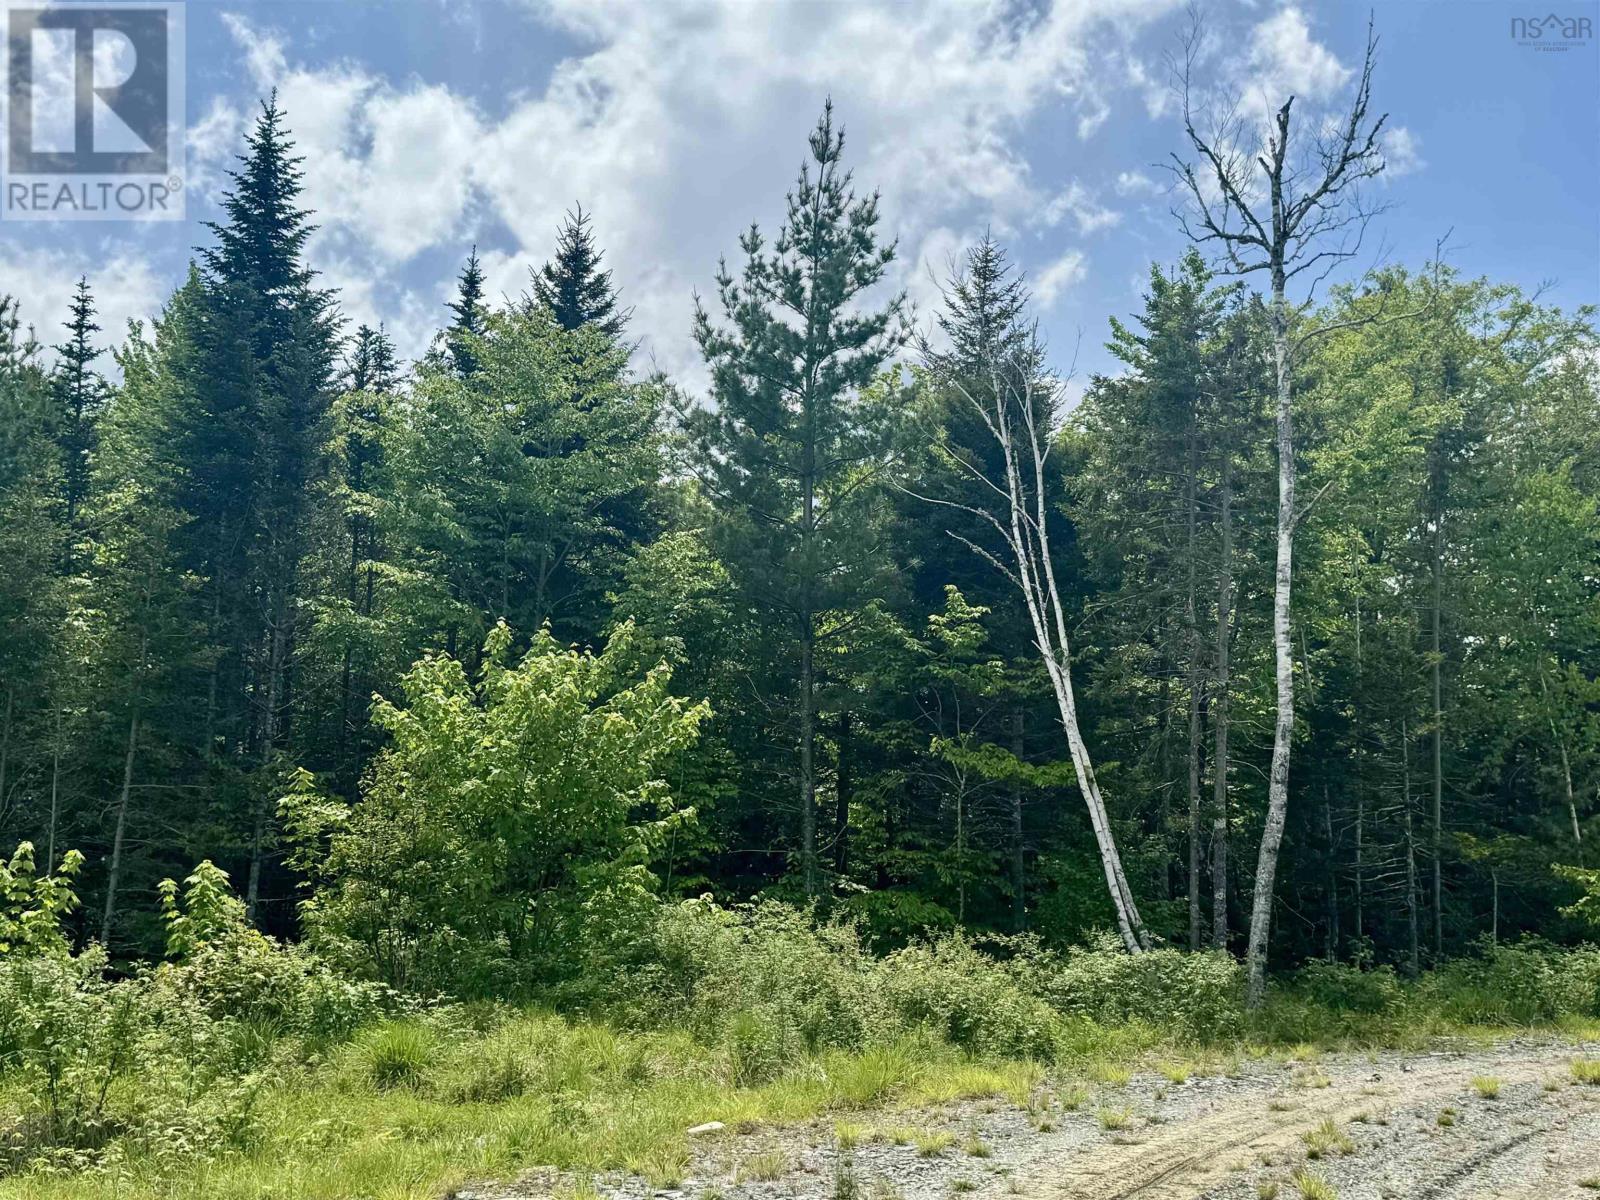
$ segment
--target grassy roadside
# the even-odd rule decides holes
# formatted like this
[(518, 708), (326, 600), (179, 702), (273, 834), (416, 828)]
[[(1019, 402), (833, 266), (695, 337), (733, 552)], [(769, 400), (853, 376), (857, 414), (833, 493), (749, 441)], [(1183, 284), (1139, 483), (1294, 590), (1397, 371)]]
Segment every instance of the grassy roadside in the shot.
[[(1445, 1035), (1485, 1043), (1528, 1031), (1527, 1027), (1453, 1025), (1440, 1019), (1299, 1043), (1274, 1038), (1269, 1029), (1245, 1040), (1204, 1046), (1168, 1041), (1147, 1026), (1080, 1026), (1051, 1067), (1030, 1060), (976, 1060), (931, 1037), (910, 1037), (860, 1053), (830, 1052), (804, 1058), (767, 1083), (739, 1086), (737, 1061), (679, 1034), (632, 1034), (530, 1010), (472, 1028), (453, 1016), (381, 1024), (321, 1059), (305, 1059), (292, 1039), (264, 1047), (256, 1074), (264, 1083), (239, 1115), (235, 1143), (219, 1153), (194, 1154), (177, 1127), (133, 1150), (120, 1142), (97, 1170), (82, 1172), (67, 1158), (56, 1174), (35, 1172), (0, 1182), (2, 1200), (200, 1200), (349, 1200), (431, 1200), (468, 1181), (506, 1177), (542, 1165), (576, 1174), (625, 1169), (666, 1188), (680, 1181), (690, 1162), (689, 1127), (708, 1121), (779, 1126), (824, 1116), (907, 1109), (963, 1098), (995, 1097), (1025, 1107), (1045, 1084), (1069, 1091), (1080, 1081), (1113, 1083), (1133, 1070), (1159, 1071), (1170, 1079), (1230, 1071), (1250, 1057), (1308, 1058), (1342, 1049), (1417, 1048)], [(1600, 1021), (1570, 1018), (1540, 1028), (1554, 1036), (1600, 1038)]]

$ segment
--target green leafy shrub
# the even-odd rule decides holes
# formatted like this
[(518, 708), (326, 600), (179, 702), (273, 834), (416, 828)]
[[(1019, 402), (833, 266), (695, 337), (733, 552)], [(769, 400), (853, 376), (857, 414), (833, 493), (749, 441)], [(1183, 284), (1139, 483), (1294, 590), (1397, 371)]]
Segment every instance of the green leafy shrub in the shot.
[(164, 1004), (195, 1005), (213, 1020), (230, 1019), (303, 1037), (318, 1047), (350, 1038), (358, 1028), (397, 1006), (396, 997), (381, 984), (344, 977), (308, 948), (282, 943), (246, 925), (243, 905), (233, 893), (225, 872), (206, 860), (179, 886), (169, 879), (159, 885), (169, 953), (175, 960), (158, 968), (150, 984)]
[(614, 926), (593, 920), (624, 889), (637, 891), (642, 865), (686, 814), (676, 808), (663, 774), (677, 752), (693, 743), (707, 709), (671, 695), (666, 665), (640, 672), (637, 634), (629, 623), (616, 629), (600, 655), (566, 649), (542, 629), (518, 662), (511, 661), (512, 633), (501, 623), (487, 638), (480, 677), (472, 682), (461, 663), (450, 657), (425, 657), (403, 677), (404, 704), (378, 702), (373, 717), (389, 738), (355, 806), (343, 812), (299, 781), (282, 806), (286, 824), (299, 843), (298, 859), (320, 885), (302, 909), (309, 942), (360, 974), (411, 990), (505, 996), (577, 976), (588, 967), (595, 937), (613, 937)]
[(62, 929), (62, 921), (77, 905), (78, 899), (71, 886), (85, 860), (77, 850), (68, 851), (54, 873), (38, 876), (32, 843), (24, 841), (18, 845), (9, 863), (0, 862), (0, 955), (61, 954), (67, 952), (67, 942)]
[(1477, 957), (1452, 960), (1427, 977), (1422, 984), (1424, 997), (1452, 1019), (1463, 1022), (1528, 1024), (1567, 1015), (1600, 1016), (1600, 947), (1562, 948), (1532, 937), (1517, 943), (1481, 943)]
[(1034, 942), (1023, 940), (1013, 943), (1018, 952), (1010, 961), (1010, 970), (1058, 1011), (1108, 1025), (1143, 1022), (1191, 1039), (1225, 1038), (1237, 1034), (1243, 1028), (1243, 976), (1239, 964), (1224, 952), (1191, 954), (1163, 948), (1131, 956), (1107, 940), (1061, 953), (1040, 949)]
[(1308, 964), (1299, 971), (1293, 982), (1294, 988), (1308, 1000), (1339, 1012), (1379, 1016), (1389, 1015), (1402, 1006), (1405, 998), (1400, 982), (1391, 966), (1382, 966), (1368, 970), (1342, 964), (1317, 961)]
[(1041, 997), (1033, 993), (1016, 972), (1005, 970), (961, 935), (949, 935), (931, 943), (910, 946), (883, 959), (878, 972), (878, 987), (902, 1028), (927, 1028), (950, 1043), (977, 1054), (1013, 1057), (1051, 1058), (1054, 1050), (1060, 1015)]
[(738, 1079), (751, 1082), (766, 1078), (807, 1053), (826, 1048), (859, 1048), (881, 1038), (888, 1026), (888, 1012), (874, 985), (876, 965), (851, 924), (815, 924), (807, 912), (772, 901), (732, 909), (697, 900), (661, 907), (647, 939), (633, 947), (633, 958), (621, 966), (613, 991), (616, 1015), (638, 1025), (685, 1028), (703, 1042), (726, 1047)]

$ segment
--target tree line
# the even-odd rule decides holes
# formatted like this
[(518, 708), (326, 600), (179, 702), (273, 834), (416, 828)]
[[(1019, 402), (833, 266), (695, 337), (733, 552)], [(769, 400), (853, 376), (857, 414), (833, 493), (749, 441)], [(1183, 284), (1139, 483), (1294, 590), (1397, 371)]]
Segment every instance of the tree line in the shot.
[[(1025, 279), (990, 235), (952, 265), (938, 311), (918, 315), (884, 283), (897, 251), (845, 164), (843, 130), (825, 108), (775, 234), (751, 227), (693, 315), (709, 396), (633, 366), (633, 324), (581, 207), (521, 297), (492, 303), (474, 250), (428, 354), (403, 363), (383, 328), (349, 327), (307, 261), (301, 163), (276, 98), (263, 103), (206, 244), (156, 320), (131, 327), (105, 362), (90, 282), (80, 280), (50, 365), (9, 298), (0, 317), (0, 839), (34, 841), (47, 874), (72, 847), (86, 854), (80, 934), (131, 958), (161, 945), (157, 881), (212, 858), (240, 883), (250, 920), (287, 934), (319, 869), (299, 849), (334, 809), (369, 832), (328, 842), (371, 895), (425, 894), (442, 910), (491, 885), (531, 929), (540, 896), (585, 866), (623, 863), (655, 895), (781, 896), (851, 917), (884, 946), (953, 926), (1072, 942), (1110, 928), (1131, 953), (1162, 943), (1247, 952), (1257, 990), (1267, 968), (1317, 957), (1420, 971), (1486, 937), (1575, 935), (1572, 883), (1600, 810), (1600, 385), (1593, 318), (1431, 261), (1375, 271), (1313, 300), (1293, 287), (1353, 253), (1344, 235), (1367, 220), (1353, 186), (1381, 170), (1370, 53), (1345, 124), (1297, 142), (1288, 103), (1269, 121), (1262, 155), (1237, 155), (1239, 129), (1185, 104), (1190, 252), (1151, 267), (1141, 309), (1108, 325), (1117, 371), (1093, 377), (1075, 405), (1038, 335)], [(480, 742), (544, 763), (546, 823), (513, 822), (502, 779), (463, 768)], [(431, 742), (394, 705), (402, 693), (453, 731)], [(595, 681), (663, 663), (622, 703)], [(396, 802), (419, 779), (456, 824)], [(635, 776), (647, 759), (671, 795)], [(624, 903), (596, 883), (587, 903)]]

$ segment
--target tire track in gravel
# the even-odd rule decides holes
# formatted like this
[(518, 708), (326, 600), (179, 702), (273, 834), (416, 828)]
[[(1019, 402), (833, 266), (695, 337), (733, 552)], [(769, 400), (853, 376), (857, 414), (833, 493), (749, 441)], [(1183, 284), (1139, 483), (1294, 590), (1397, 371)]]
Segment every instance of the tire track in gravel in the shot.
[[(1330, 1086), (1323, 1090), (1295, 1088), (1287, 1078), (1252, 1096), (1226, 1102), (1200, 1116), (1148, 1127), (1144, 1139), (1115, 1139), (1056, 1161), (1034, 1163), (1022, 1179), (1027, 1194), (1046, 1200), (1195, 1200), (1204, 1196), (1253, 1195), (1257, 1164), (1296, 1161), (1304, 1150), (1302, 1136), (1327, 1120), (1345, 1129), (1354, 1119), (1382, 1114), (1388, 1123), (1374, 1140), (1373, 1154), (1390, 1160), (1409, 1180), (1367, 1194), (1434, 1200), (1487, 1194), (1476, 1184), (1510, 1153), (1550, 1139), (1551, 1128), (1540, 1128), (1538, 1100), (1509, 1105), (1486, 1101), (1473, 1114), (1474, 1123), (1509, 1124), (1513, 1113), (1525, 1114), (1532, 1125), (1483, 1138), (1460, 1138), (1460, 1149), (1431, 1125), (1442, 1105), (1465, 1104), (1474, 1074), (1495, 1074), (1505, 1086), (1538, 1095), (1539, 1082), (1564, 1066), (1573, 1055), (1572, 1047), (1549, 1046), (1413, 1059), (1415, 1065), (1381, 1074), (1378, 1087), (1356, 1062), (1340, 1063)], [(1338, 1174), (1366, 1174), (1360, 1155), (1327, 1165)], [(1569, 1173), (1575, 1181), (1586, 1167), (1581, 1164)], [(1528, 1196), (1555, 1196), (1556, 1191), (1533, 1191)], [(1557, 1115), (1547, 1113), (1546, 1127)]]

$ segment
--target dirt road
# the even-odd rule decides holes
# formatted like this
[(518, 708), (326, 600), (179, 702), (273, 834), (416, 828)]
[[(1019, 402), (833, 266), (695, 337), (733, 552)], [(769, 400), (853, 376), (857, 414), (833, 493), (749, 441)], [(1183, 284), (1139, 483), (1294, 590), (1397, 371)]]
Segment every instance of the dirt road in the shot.
[[(845, 1146), (833, 1121), (798, 1129), (725, 1130), (696, 1139), (690, 1177), (670, 1191), (652, 1191), (642, 1179), (620, 1175), (594, 1181), (601, 1195), (626, 1200), (937, 1200), (1021, 1196), (1045, 1200), (1546, 1200), (1600, 1196), (1600, 1089), (1574, 1080), (1573, 1061), (1600, 1056), (1600, 1047), (1534, 1039), (1405, 1055), (1390, 1053), (1249, 1061), (1185, 1078), (1181, 1067), (1097, 1083), (1053, 1082), (1025, 1109), (997, 1101), (968, 1101), (930, 1110), (893, 1110), (853, 1116)], [(476, 1193), (487, 1200), (522, 1200), (563, 1190), (549, 1179)]]
[(1055, 1200), (1179, 1200), (1242, 1197), (1298, 1195), (1295, 1172), (1303, 1170), (1320, 1176), (1342, 1200), (1373, 1198), (1551, 1198), (1597, 1194), (1584, 1186), (1600, 1187), (1600, 1089), (1575, 1085), (1570, 1076), (1571, 1049), (1512, 1045), (1490, 1051), (1330, 1061), (1256, 1075), (1248, 1089), (1222, 1087), (1209, 1098), (1206, 1080), (1162, 1122), (1077, 1153), (1037, 1161), (1017, 1173), (1026, 1193)]

